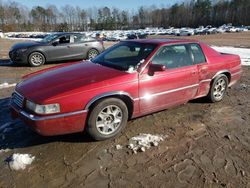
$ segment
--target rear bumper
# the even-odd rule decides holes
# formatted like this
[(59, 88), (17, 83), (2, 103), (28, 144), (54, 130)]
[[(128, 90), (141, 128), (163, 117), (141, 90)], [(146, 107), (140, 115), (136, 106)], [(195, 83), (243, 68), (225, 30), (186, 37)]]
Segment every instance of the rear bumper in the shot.
[(67, 134), (72, 133), (80, 132), (84, 130), (86, 120), (88, 111), (86, 110), (79, 111), (61, 114), (46, 116), (37, 116), (29, 113), (20, 109), (13, 104), (11, 104), (11, 110), (12, 118), (19, 118), (23, 121), (33, 130), (39, 134), (45, 136), (50, 136)]
[(228, 86), (229, 87), (234, 86), (232, 85), (236, 84), (236, 82), (240, 79), (242, 74), (242, 70), (241, 70), (237, 72), (236, 72), (232, 74), (231, 73), (231, 78), (230, 82)]

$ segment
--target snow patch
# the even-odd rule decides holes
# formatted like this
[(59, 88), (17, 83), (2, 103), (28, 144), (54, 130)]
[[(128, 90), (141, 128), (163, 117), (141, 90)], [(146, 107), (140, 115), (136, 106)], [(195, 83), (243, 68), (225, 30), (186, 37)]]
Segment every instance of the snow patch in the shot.
[(242, 65), (249, 66), (250, 66), (250, 49), (248, 48), (244, 48), (228, 47), (224, 46), (220, 47), (216, 46), (210, 46), (214, 49), (219, 52), (224, 53), (235, 54), (240, 56)]
[(159, 144), (159, 142), (163, 141), (166, 137), (167, 136), (160, 135), (156, 135), (140, 133), (139, 135), (134, 137), (130, 138), (128, 148), (132, 150), (135, 153), (139, 152), (143, 152), (147, 149), (151, 148), (153, 146), (158, 146)]
[(16, 86), (16, 83), (10, 84), (6, 82), (1, 84), (0, 85), (0, 89), (12, 87)]
[(14, 154), (5, 160), (7, 161), (9, 165), (12, 170), (23, 170), (35, 160), (35, 156), (33, 156), (29, 154), (21, 154), (18, 153)]
[(8, 149), (0, 149), (0, 155), (2, 153), (6, 153), (10, 151), (11, 151), (11, 150), (7, 148)]
[(123, 148), (122, 146), (118, 144), (118, 145), (115, 146), (117, 150), (119, 150)]
[(0, 149), (0, 155), (2, 153), (6, 153), (10, 151), (11, 151), (11, 150), (7, 148), (8, 149)]
[(31, 41), (38, 41), (38, 42), (42, 40), (42, 38), (21, 38), (9, 37), (5, 37), (6, 39), (11, 40), (18, 40)]

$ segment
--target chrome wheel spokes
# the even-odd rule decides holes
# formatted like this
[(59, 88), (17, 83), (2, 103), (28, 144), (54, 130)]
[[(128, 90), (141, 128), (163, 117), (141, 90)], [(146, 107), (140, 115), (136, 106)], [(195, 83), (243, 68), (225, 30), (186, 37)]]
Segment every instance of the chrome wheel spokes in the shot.
[(90, 58), (88, 59), (91, 59), (97, 56), (98, 54), (99, 53), (95, 50), (91, 50), (89, 53), (88, 57)]
[(120, 108), (118, 106), (114, 105), (109, 105), (102, 109), (98, 115), (96, 121), (96, 126), (98, 131), (102, 134), (106, 135), (114, 133), (119, 127), (122, 121), (122, 112)]
[(226, 90), (227, 84), (226, 86), (226, 81), (222, 78), (218, 80), (217, 81), (215, 84), (213, 92), (214, 97), (218, 100), (220, 100), (224, 95)]
[(38, 65), (42, 64), (43, 60), (43, 57), (39, 54), (34, 54), (36, 55), (32, 55), (31, 59), (31, 63), (36, 64), (34, 65)]

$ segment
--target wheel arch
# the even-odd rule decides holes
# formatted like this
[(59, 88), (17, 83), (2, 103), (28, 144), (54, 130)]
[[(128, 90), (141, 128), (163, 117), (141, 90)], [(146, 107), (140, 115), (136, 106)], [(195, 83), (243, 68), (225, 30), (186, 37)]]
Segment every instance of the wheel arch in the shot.
[(134, 101), (130, 94), (126, 92), (120, 91), (117, 91), (113, 92), (109, 92), (98, 95), (94, 97), (89, 101), (85, 107), (85, 110), (90, 110), (94, 107), (97, 102), (103, 99), (108, 98), (117, 98), (123, 101), (126, 105), (128, 109), (128, 114), (130, 119), (131, 118), (134, 110)]
[(212, 77), (212, 81), (211, 84), (215, 78), (220, 75), (223, 74), (226, 76), (227, 76), (229, 84), (231, 80), (231, 74), (229, 70), (223, 70), (218, 72)]

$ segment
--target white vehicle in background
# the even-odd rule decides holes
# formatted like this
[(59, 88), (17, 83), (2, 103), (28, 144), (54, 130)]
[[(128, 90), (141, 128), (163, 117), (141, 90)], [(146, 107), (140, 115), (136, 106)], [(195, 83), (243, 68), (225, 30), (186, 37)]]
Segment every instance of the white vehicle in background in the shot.
[(226, 30), (226, 32), (239, 32), (239, 29), (235, 27), (231, 26), (229, 26)]
[(174, 34), (177, 36), (190, 36), (194, 35), (194, 30), (193, 29), (189, 29), (183, 28), (181, 29)]
[(3, 38), (4, 36), (3, 32), (0, 30), (0, 38)]
[(207, 30), (207, 34), (216, 34), (217, 32), (217, 28), (213, 27)]
[(126, 40), (127, 38), (127, 36), (122, 34), (118, 35), (116, 37), (118, 41)]
[(218, 28), (217, 31), (219, 33), (225, 33), (226, 32), (226, 28), (222, 26)]
[(247, 27), (243, 26), (239, 27), (236, 28), (240, 31), (238, 32), (241, 32), (248, 31)]

